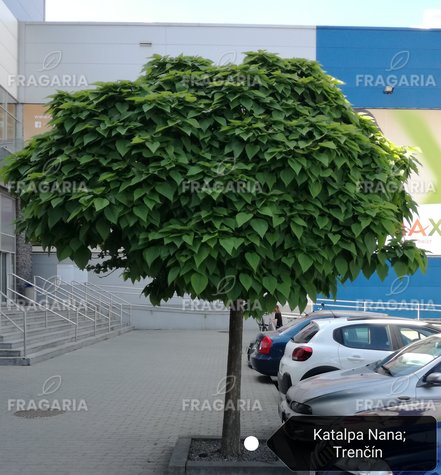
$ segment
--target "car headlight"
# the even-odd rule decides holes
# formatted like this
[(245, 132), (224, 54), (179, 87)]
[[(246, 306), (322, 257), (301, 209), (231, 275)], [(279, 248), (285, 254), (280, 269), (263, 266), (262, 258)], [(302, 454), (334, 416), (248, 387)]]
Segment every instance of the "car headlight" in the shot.
[(301, 403), (294, 401), (293, 401), (289, 403), (291, 409), (295, 412), (301, 414), (306, 414), (311, 415), (312, 413), (312, 409), (309, 405)]

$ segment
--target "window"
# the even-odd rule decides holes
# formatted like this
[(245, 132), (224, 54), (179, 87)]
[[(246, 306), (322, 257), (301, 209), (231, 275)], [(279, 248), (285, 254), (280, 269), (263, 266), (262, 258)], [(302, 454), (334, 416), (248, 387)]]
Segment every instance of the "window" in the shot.
[(383, 325), (376, 325), (365, 324), (361, 325), (353, 325), (340, 328), (336, 335), (335, 335), (338, 342), (345, 346), (352, 348), (375, 350), (381, 350), (388, 351), (392, 350), (391, 345), (391, 340), (389, 337), (388, 327)]
[(0, 144), (14, 143), (17, 137), (17, 106), (16, 102), (5, 90), (0, 87)]
[(438, 337), (433, 337), (420, 340), (394, 354), (392, 358), (385, 359), (377, 368), (377, 372), (382, 371), (393, 377), (408, 375), (427, 365), (435, 359), (441, 357), (441, 339)]
[(314, 322), (312, 322), (307, 326), (295, 336), (292, 340), (296, 343), (308, 343), (314, 336), (319, 330), (319, 326)]
[(402, 326), (398, 326), (398, 330), (401, 346), (406, 346), (411, 343), (422, 339), (438, 332), (435, 329), (425, 328), (417, 328)]

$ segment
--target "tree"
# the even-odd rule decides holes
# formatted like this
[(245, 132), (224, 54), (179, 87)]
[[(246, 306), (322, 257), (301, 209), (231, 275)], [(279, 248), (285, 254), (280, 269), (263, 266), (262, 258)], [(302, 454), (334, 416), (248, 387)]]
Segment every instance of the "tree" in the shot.
[[(398, 275), (409, 274), (426, 265), (425, 254), (403, 238), (402, 224), (417, 207), (403, 186), (417, 164), (409, 152), (390, 143), (368, 117), (355, 113), (339, 89), (337, 80), (325, 74), (316, 62), (299, 59), (283, 59), (274, 54), (260, 51), (247, 53), (242, 64), (217, 66), (202, 57), (153, 57), (138, 80), (98, 83), (95, 88), (72, 93), (58, 91), (49, 103), (52, 130), (34, 139), (6, 165), (4, 176), (21, 200), (23, 212), (17, 226), (29, 239), (49, 249), (55, 247), (59, 259), (70, 258), (81, 268), (88, 266), (99, 273), (122, 267), (124, 277), (135, 281), (149, 276), (151, 282), (143, 291), (155, 306), (175, 295), (222, 301), (230, 308), (229, 350), (227, 376), (233, 383), (226, 393), (222, 448), (225, 454), (237, 454), (240, 449), (240, 379), (243, 317), (272, 311), (277, 302), (305, 309), (308, 294), (313, 300), (320, 294), (336, 296), (337, 283), (355, 279), (361, 270), (367, 277), (376, 272), (384, 279), (391, 263)], [(102, 263), (90, 263), (91, 248), (100, 248)]]

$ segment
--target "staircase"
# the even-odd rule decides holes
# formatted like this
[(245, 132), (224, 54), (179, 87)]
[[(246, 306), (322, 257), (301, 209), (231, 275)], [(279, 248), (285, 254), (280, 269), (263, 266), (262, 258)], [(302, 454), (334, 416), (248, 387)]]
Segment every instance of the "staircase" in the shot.
[(133, 329), (130, 323), (130, 304), (122, 299), (94, 285), (79, 283), (68, 284), (58, 279), (55, 283), (37, 276), (33, 284), (15, 275), (11, 275), (19, 282), (23, 282), (32, 287), (33, 293), (32, 297), (8, 287), (8, 294), (0, 293), (3, 302), (0, 308), (0, 365), (30, 365), (127, 332)]

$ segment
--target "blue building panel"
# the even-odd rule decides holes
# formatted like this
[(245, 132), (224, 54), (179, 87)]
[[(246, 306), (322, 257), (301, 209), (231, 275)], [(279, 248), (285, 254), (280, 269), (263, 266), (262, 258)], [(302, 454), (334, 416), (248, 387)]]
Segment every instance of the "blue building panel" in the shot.
[[(342, 89), (348, 99), (355, 107), (374, 108), (420, 108), (424, 109), (441, 108), (441, 30), (394, 29), (380, 28), (317, 27), (317, 59), (328, 73), (344, 82)], [(384, 94), (384, 88), (391, 85), (394, 89), (392, 94)]]
[(391, 315), (413, 317), (417, 316), (416, 310), (406, 311), (406, 303), (411, 303), (413, 308), (419, 304), (421, 309), (421, 318), (441, 318), (441, 312), (424, 311), (424, 307), (436, 304), (441, 304), (440, 286), (441, 266), (441, 257), (430, 257), (428, 268), (424, 274), (420, 271), (411, 276), (406, 276), (399, 280), (392, 268), (384, 282), (374, 273), (369, 280), (361, 274), (354, 282), (348, 281), (338, 286), (337, 300), (349, 300), (359, 302), (359, 308), (363, 309), (363, 300), (368, 302), (368, 309), (375, 310), (374, 302), (380, 302), (386, 307), (385, 312)]

